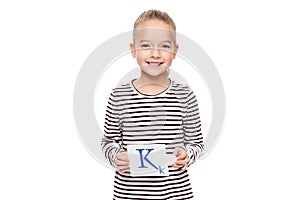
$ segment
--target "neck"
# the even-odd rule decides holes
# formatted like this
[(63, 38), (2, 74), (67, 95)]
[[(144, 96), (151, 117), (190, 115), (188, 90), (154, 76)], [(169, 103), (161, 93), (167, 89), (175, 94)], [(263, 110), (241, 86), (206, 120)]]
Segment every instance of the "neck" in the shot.
[(168, 73), (167, 71), (157, 76), (151, 76), (147, 74), (142, 71), (141, 72), (141, 76), (135, 81), (140, 85), (145, 85), (143, 84), (153, 83), (166, 86), (167, 87), (168, 87), (170, 82), (168, 77)]

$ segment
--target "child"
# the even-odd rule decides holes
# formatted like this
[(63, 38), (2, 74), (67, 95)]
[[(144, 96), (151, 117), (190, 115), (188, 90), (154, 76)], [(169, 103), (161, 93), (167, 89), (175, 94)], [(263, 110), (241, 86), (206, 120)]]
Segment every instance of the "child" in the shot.
[[(139, 16), (134, 25), (134, 34), (133, 43), (130, 44), (131, 54), (137, 61), (141, 70), (141, 74), (139, 78), (113, 89), (109, 99), (105, 121), (104, 132), (104, 136), (101, 143), (103, 152), (110, 163), (116, 169), (114, 185), (114, 200), (131, 199), (156, 199), (180, 200), (193, 198), (192, 190), (187, 171), (187, 167), (194, 163), (203, 150), (203, 140), (197, 101), (194, 93), (188, 86), (178, 83), (168, 77), (168, 71), (177, 52), (178, 46), (176, 43), (176, 27), (173, 21), (167, 13), (156, 10), (150, 10), (144, 12)], [(173, 153), (177, 158), (176, 162), (168, 167), (169, 172), (169, 176), (141, 176), (135, 177), (130, 175), (130, 162), (127, 151), (127, 145), (138, 145), (161, 144), (165, 144), (167, 153)]]

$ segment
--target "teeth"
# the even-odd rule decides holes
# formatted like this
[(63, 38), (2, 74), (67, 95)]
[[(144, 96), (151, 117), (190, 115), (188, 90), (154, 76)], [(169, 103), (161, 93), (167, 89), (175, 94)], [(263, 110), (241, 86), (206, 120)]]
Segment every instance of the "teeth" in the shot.
[(147, 63), (151, 66), (149, 67), (157, 67), (163, 63), (157, 62), (149, 62)]

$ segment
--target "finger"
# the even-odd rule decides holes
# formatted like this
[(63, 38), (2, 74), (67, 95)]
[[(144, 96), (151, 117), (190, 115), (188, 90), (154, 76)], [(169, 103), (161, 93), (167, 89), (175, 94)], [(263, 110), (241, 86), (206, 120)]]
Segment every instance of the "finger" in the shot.
[(175, 164), (179, 165), (183, 165), (187, 164), (188, 160), (186, 159), (182, 160), (177, 160)]
[(184, 149), (183, 151), (179, 153), (176, 157), (177, 157), (177, 160), (181, 160), (186, 159), (188, 155)]
[(129, 173), (129, 168), (126, 169), (120, 170), (118, 171), (122, 173), (123, 173), (128, 171)]
[(130, 167), (128, 166), (119, 166), (121, 167), (117, 167), (118, 171), (122, 173), (127, 172), (125, 171), (129, 171)]
[(120, 156), (116, 156), (115, 160), (123, 161), (126, 162), (130, 162), (128, 161), (130, 160), (125, 157)]
[(189, 159), (187, 158), (182, 160), (178, 160), (174, 163), (173, 167), (178, 168), (183, 166), (187, 164)]
[(127, 161), (116, 159), (115, 162), (116, 165), (119, 166), (129, 166), (130, 162), (128, 161)]
[(129, 159), (125, 157), (117, 156), (115, 160), (126, 162), (127, 162), (131, 161)]
[(183, 160), (187, 158), (187, 154), (184, 150), (181, 154), (181, 156), (180, 154), (177, 158), (177, 160)]
[(183, 162), (181, 163), (177, 163), (173, 164), (173, 167), (176, 168), (182, 167), (186, 165), (187, 163), (188, 162)]
[(129, 169), (129, 165), (124, 166), (126, 165), (122, 166), (118, 166), (117, 169), (120, 170), (128, 170)]
[(179, 149), (176, 147), (173, 152), (174, 155), (177, 156), (178, 156), (179, 152)]
[(173, 152), (173, 153), (176, 157), (180, 156), (181, 152), (181, 151), (185, 151), (181, 148), (180, 147), (176, 147)]
[(175, 163), (172, 167), (177, 168), (183, 167), (185, 165), (180, 165)]
[(125, 161), (129, 161), (129, 158), (127, 152), (120, 152), (122, 153), (118, 153), (116, 157), (116, 159)]

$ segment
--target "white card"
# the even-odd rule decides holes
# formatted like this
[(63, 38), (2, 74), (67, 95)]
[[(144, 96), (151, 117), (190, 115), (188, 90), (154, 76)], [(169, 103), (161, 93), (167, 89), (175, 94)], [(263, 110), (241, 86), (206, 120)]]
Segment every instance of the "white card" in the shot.
[(169, 176), (168, 165), (174, 164), (177, 159), (173, 154), (166, 154), (166, 149), (164, 144), (156, 144), (152, 145), (129, 145), (127, 146), (127, 150), (130, 161), (130, 170), (131, 176)]

